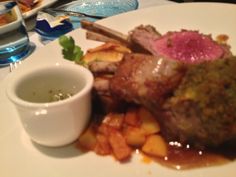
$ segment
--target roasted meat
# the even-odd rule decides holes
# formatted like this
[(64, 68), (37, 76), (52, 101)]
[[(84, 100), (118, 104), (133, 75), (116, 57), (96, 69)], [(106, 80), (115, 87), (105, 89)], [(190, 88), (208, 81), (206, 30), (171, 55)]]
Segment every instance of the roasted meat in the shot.
[[(130, 48), (132, 49), (132, 51), (140, 53), (145, 53), (150, 54), (152, 53), (150, 49), (152, 49), (152, 45), (150, 41), (154, 41), (159, 39), (162, 36), (153, 26), (149, 25), (141, 25), (137, 27), (134, 30), (130, 31), (128, 39)], [(141, 42), (140, 40), (141, 38)]]
[(190, 144), (198, 148), (211, 147), (215, 147), (236, 138), (236, 87), (235, 83), (236, 79), (236, 58), (234, 57), (227, 59), (218, 59), (211, 61), (194, 64), (189, 64), (154, 56), (141, 54), (127, 54), (124, 58), (110, 82), (110, 88), (113, 94), (117, 98), (143, 105), (147, 108), (156, 116), (160, 123), (162, 132), (166, 139), (170, 141), (177, 141), (186, 144)]
[(170, 60), (150, 55), (138, 54), (126, 54), (118, 67), (118, 70), (110, 81), (110, 89), (113, 94), (118, 98), (124, 99), (129, 102), (134, 102), (139, 104), (143, 104), (154, 109), (159, 105), (161, 105), (163, 102), (172, 92), (179, 84), (186, 70), (185, 65), (182, 63), (174, 60)]
[(183, 30), (179, 32), (169, 32), (161, 37), (158, 32), (147, 30), (146, 26), (140, 26), (130, 33), (130, 39), (141, 46), (152, 54), (151, 56), (136, 54), (126, 55), (117, 70), (110, 83), (110, 87), (113, 94), (120, 98), (130, 102), (134, 102), (142, 105), (149, 109), (157, 118), (161, 124), (162, 132), (168, 141), (178, 141), (184, 144), (190, 144), (196, 147), (202, 148), (207, 146), (214, 147), (236, 138), (236, 87), (234, 83), (236, 80), (236, 59), (232, 55), (227, 45), (219, 44), (213, 40), (210, 36), (201, 34), (196, 31), (189, 31)]
[(90, 71), (94, 73), (95, 75), (100, 74), (114, 74), (114, 73), (116, 70), (119, 64), (119, 62), (102, 61), (97, 60), (98, 61), (93, 61), (89, 63), (88, 62), (88, 67)]
[[(177, 141), (183, 144), (189, 144), (199, 148), (210, 147), (216, 147), (228, 141), (236, 141), (236, 78), (236, 57), (233, 57), (230, 48), (227, 44), (219, 43), (213, 40), (210, 35), (206, 35), (202, 34), (197, 31), (188, 30), (184, 30), (177, 32), (169, 32), (163, 35), (156, 31), (156, 29), (149, 25), (145, 26), (141, 25), (130, 32), (126, 42), (126, 37), (119, 41), (123, 41), (136, 52), (141, 52), (144, 54), (125, 54), (123, 60), (114, 66), (106, 63), (93, 63), (90, 68), (97, 73), (107, 72), (110, 74), (114, 72), (114, 76), (109, 79), (109, 83), (103, 81), (96, 85), (101, 90), (110, 88), (109, 103), (106, 105), (113, 105), (112, 109), (118, 105), (112, 102), (120, 103), (119, 100), (139, 104), (145, 107), (155, 115), (161, 126), (161, 131), (164, 137), (169, 141)], [(117, 34), (112, 31), (108, 30), (110, 34)], [(105, 83), (105, 87), (99, 87)]]
[(161, 36), (158, 32), (154, 32), (149, 30), (148, 31), (146, 26), (139, 26), (130, 32), (130, 40), (135, 44), (137, 44), (148, 51), (152, 54), (156, 56), (162, 56), (166, 58), (178, 60), (193, 63), (197, 63), (208, 60), (213, 60), (219, 58), (225, 58), (231, 56), (231, 53), (228, 46), (224, 44), (219, 44), (212, 39), (210, 35), (201, 34), (197, 31), (184, 30), (177, 32), (169, 32)]
[(197, 147), (212, 146), (217, 146), (231, 140), (236, 140), (236, 68), (236, 56), (228, 59), (219, 59), (215, 61), (194, 65), (187, 71), (185, 76), (178, 88), (175, 90), (174, 95), (167, 100), (163, 105), (161, 114), (159, 115), (159, 119), (162, 125), (162, 130), (166, 138), (170, 141), (179, 141), (183, 143), (190, 143)]

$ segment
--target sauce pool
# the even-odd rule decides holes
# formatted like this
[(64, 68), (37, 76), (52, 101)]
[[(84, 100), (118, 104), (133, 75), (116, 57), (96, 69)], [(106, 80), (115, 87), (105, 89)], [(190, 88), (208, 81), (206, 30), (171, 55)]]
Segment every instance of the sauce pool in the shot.
[(221, 165), (231, 162), (235, 160), (236, 160), (236, 143), (232, 144), (226, 145), (216, 149), (200, 150), (198, 150), (191, 148), (187, 145), (186, 147), (171, 146), (170, 144), (168, 147), (168, 156), (163, 158), (153, 157), (144, 155), (143, 160), (143, 162), (147, 162), (147, 158), (153, 159), (152, 160), (157, 162), (157, 163), (173, 169), (180, 170), (190, 169), (195, 168), (212, 166)]

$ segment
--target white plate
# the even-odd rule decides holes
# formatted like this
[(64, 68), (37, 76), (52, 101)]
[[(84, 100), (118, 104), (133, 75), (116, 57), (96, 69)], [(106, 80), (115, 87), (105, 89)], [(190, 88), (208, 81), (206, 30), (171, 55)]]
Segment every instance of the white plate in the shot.
[(38, 5), (34, 8), (29, 11), (28, 11), (24, 13), (23, 12), (23, 17), (26, 18), (28, 18), (34, 15), (40, 10), (43, 8), (47, 7), (51, 5), (57, 1), (58, 0), (43, 0), (38, 4), (40, 5)]
[[(208, 167), (179, 171), (173, 170), (162, 166), (156, 163), (144, 164), (139, 155), (135, 154), (129, 163), (121, 164), (110, 157), (100, 157), (91, 152), (89, 153), (82, 153), (76, 149), (72, 145), (68, 147), (58, 148), (48, 148), (39, 146), (31, 142), (25, 134), (20, 124), (15, 111), (5, 96), (5, 89), (8, 78), (0, 83), (0, 172), (0, 176), (5, 177), (78, 177), (107, 177), (111, 176), (116, 177), (142, 177), (146, 176), (151, 177), (219, 177), (225, 176), (230, 177), (236, 177), (236, 161), (231, 163), (220, 166)], [(236, 17), (236, 5), (201, 3), (189, 3), (187, 4), (169, 5), (140, 10), (116, 16), (98, 22), (102, 24), (125, 33), (140, 24), (153, 24), (159, 31), (163, 33), (169, 30), (180, 30), (181, 28), (199, 30), (204, 33), (213, 35), (213, 37), (218, 34), (227, 34), (230, 38), (229, 42), (232, 46), (232, 50), (236, 55), (236, 25), (235, 21)], [(42, 63), (59, 62), (64, 61), (61, 54), (61, 48), (56, 40), (45, 47), (38, 50), (27, 59), (23, 63), (19, 68), (21, 70), (27, 67), (34, 67)], [(76, 43), (82, 46), (83, 50), (96, 46), (97, 42), (86, 40), (84, 31), (80, 30), (76, 30), (69, 34), (76, 39)], [(18, 74), (16, 69), (12, 74)]]

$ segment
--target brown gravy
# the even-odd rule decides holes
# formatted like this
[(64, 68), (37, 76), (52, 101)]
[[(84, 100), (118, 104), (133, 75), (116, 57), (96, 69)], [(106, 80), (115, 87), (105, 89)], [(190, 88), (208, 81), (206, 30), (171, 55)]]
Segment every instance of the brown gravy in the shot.
[(167, 157), (161, 158), (151, 157), (151, 160), (152, 159), (158, 163), (173, 169), (180, 170), (190, 169), (195, 168), (212, 166), (221, 165), (231, 162), (235, 160), (236, 160), (236, 143), (228, 145), (226, 145), (216, 149), (202, 150), (197, 150), (190, 148), (187, 146), (185, 147), (169, 146), (168, 155)]

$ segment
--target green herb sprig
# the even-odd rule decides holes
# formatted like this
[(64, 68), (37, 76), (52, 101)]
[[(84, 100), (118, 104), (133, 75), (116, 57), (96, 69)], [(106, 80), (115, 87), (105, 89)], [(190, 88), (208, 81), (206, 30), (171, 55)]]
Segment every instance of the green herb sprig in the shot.
[(85, 63), (82, 59), (84, 53), (80, 47), (76, 45), (75, 46), (75, 42), (74, 39), (70, 36), (68, 37), (64, 35), (59, 38), (59, 42), (63, 49), (62, 48), (62, 53), (64, 58), (70, 60), (70, 61), (74, 61), (79, 64), (81, 65), (85, 65)]

